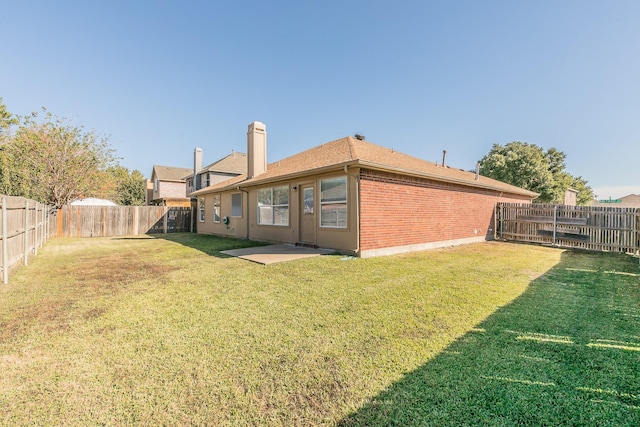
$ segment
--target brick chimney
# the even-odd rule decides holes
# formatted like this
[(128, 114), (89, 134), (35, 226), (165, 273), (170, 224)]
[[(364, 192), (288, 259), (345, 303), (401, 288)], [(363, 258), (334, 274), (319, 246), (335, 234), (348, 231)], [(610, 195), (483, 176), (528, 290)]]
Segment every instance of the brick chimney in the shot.
[(247, 177), (250, 179), (258, 176), (266, 172), (267, 167), (266, 146), (266, 126), (262, 122), (255, 121), (248, 125), (247, 140), (247, 158), (248, 162)]

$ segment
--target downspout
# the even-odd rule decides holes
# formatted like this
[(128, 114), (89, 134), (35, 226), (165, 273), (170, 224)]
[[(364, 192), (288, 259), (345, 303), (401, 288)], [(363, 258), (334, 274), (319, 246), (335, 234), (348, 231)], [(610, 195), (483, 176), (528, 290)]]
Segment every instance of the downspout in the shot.
[(249, 241), (249, 228), (250, 222), (249, 213), (250, 209), (249, 202), (249, 192), (240, 188), (240, 186), (237, 186), (237, 190), (238, 190), (247, 195), (246, 204), (246, 234), (245, 239)]
[(360, 251), (360, 200), (359, 196), (360, 192), (360, 178), (359, 174), (357, 175), (353, 175), (348, 173), (348, 165), (344, 165), (344, 171), (347, 176), (355, 177), (357, 183), (356, 188), (356, 204), (357, 202), (356, 211), (356, 245), (355, 254), (358, 255)]

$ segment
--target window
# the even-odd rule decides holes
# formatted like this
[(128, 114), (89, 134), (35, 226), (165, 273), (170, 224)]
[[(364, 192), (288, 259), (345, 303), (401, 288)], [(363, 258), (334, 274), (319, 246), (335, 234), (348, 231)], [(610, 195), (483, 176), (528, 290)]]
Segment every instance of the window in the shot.
[(154, 182), (154, 190), (153, 188), (154, 193), (157, 193), (159, 190), (159, 181), (157, 177), (155, 177)]
[(314, 212), (314, 188), (312, 187), (308, 187), (303, 189), (303, 200), (304, 204), (303, 211), (304, 214), (313, 214)]
[(220, 194), (214, 194), (213, 199), (213, 222), (216, 223), (220, 223)]
[(234, 217), (242, 217), (242, 193), (236, 193), (231, 195), (231, 200), (232, 204), (231, 211), (231, 216)]
[(331, 228), (347, 228), (347, 176), (332, 178), (320, 180), (320, 226)]
[(269, 188), (259, 189), (257, 195), (258, 203), (258, 224), (265, 225), (270, 225), (289, 226), (289, 189), (288, 185)]
[(199, 198), (199, 220), (200, 222), (204, 222), (205, 220), (205, 200), (207, 200), (203, 197), (201, 198)]

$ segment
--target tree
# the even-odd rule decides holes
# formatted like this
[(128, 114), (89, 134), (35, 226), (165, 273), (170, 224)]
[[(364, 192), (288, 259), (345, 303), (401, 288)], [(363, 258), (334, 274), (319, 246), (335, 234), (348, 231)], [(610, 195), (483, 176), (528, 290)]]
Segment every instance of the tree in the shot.
[(0, 133), (5, 133), (12, 125), (16, 125), (20, 122), (18, 120), (12, 113), (8, 112), (6, 107), (3, 101), (1, 96), (0, 98)]
[(104, 192), (104, 197), (111, 199), (121, 205), (139, 206), (145, 204), (146, 180), (140, 171), (134, 170), (130, 172), (127, 168), (118, 165), (107, 168), (105, 182), (108, 183), (105, 187)]
[(83, 127), (68, 123), (66, 119), (56, 117), (43, 108), (44, 120), (38, 121), (38, 114), (23, 118), (15, 134), (10, 137), (3, 147), (5, 161), (2, 165), (0, 183), (3, 187), (0, 192), (10, 195), (23, 196), (58, 207), (69, 203), (77, 198), (97, 196), (104, 176), (104, 171), (115, 162), (113, 151), (108, 144), (108, 138), (96, 135), (95, 131), (85, 131)]
[(544, 203), (561, 202), (565, 192), (569, 187), (578, 190), (578, 204), (588, 204), (594, 197), (593, 191), (582, 177), (575, 177), (566, 172), (565, 153), (554, 148), (546, 150), (534, 144), (515, 141), (504, 145), (494, 144), (488, 154), (480, 160), (480, 173), (485, 176), (499, 180), (540, 194), (536, 201)]

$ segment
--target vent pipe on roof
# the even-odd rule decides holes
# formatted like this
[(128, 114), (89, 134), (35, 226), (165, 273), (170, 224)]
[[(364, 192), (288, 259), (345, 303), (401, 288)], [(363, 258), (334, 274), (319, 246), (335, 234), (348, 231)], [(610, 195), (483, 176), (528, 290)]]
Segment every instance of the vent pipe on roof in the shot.
[(443, 150), (442, 166), (445, 167), (446, 167), (446, 155), (447, 151), (445, 150)]
[(251, 179), (262, 174), (267, 171), (266, 136), (266, 126), (262, 122), (255, 121), (248, 125), (247, 140), (247, 160), (248, 164), (247, 173), (247, 178)]
[(476, 163), (475, 180), (478, 181), (479, 179), (480, 163), (478, 162)]

